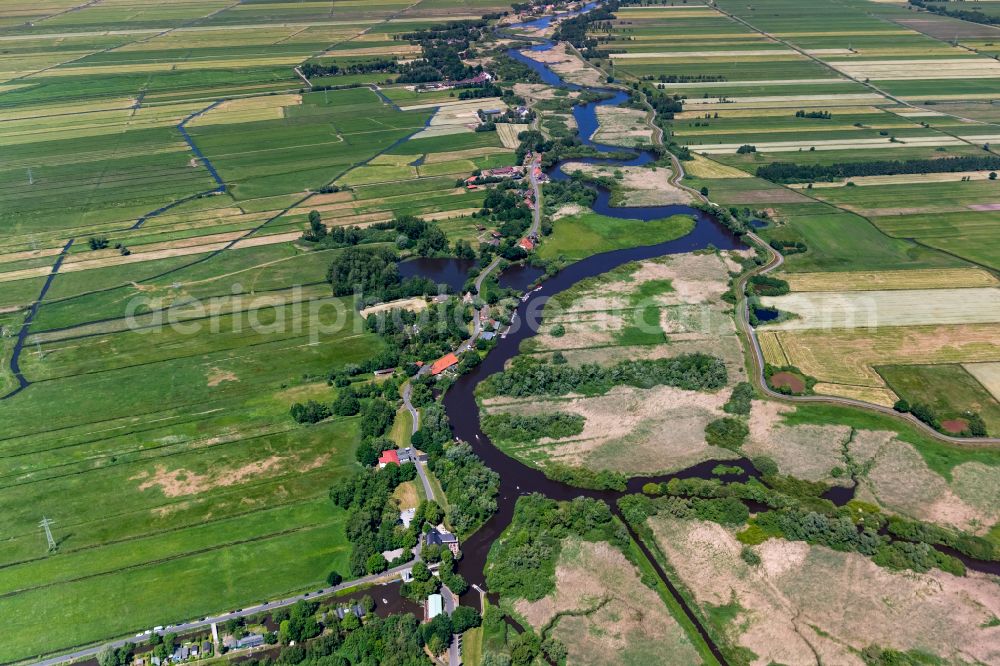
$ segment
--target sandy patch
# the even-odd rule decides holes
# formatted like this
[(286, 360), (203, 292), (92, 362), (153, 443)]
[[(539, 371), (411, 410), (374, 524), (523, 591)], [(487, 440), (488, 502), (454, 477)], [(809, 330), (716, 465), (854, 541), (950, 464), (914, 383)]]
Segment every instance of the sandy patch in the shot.
[(427, 301), (421, 297), (413, 297), (415, 298), (402, 299), (378, 304), (364, 308), (360, 311), (361, 317), (366, 318), (372, 314), (387, 311), (394, 309), (403, 309), (418, 312), (427, 307)]
[(207, 384), (210, 387), (215, 387), (224, 382), (237, 382), (239, 380), (236, 374), (230, 371), (226, 371), (216, 367), (212, 367), (208, 373)]
[(963, 579), (936, 571), (928, 573), (894, 572), (878, 567), (859, 554), (836, 552), (820, 546), (771, 540), (755, 548), (763, 561), (760, 567), (750, 567), (739, 558), (740, 546), (732, 534), (719, 525), (657, 516), (649, 521), (657, 540), (684, 583), (702, 606), (738, 603), (741, 612), (724, 629), (731, 639), (758, 655), (754, 663), (862, 665), (857, 652), (872, 643), (901, 650), (922, 649), (949, 659), (993, 663), (1000, 659), (1000, 631), (983, 625), (1000, 612), (1000, 596), (995, 582), (977, 573)]
[(634, 567), (619, 550), (604, 542), (593, 543), (573, 539), (564, 541), (556, 569), (556, 588), (551, 594), (536, 602), (518, 601), (514, 607), (536, 630), (540, 630), (559, 613), (573, 612), (577, 617), (564, 615), (556, 621), (552, 634), (565, 644), (569, 652), (568, 663), (593, 665), (631, 663), (686, 665), (698, 662), (698, 656), (685, 634), (656, 593), (641, 583)]
[(167, 497), (179, 497), (200, 494), (218, 488), (227, 487), (240, 484), (250, 480), (274, 475), (283, 469), (286, 459), (279, 456), (272, 456), (266, 459), (234, 468), (222, 469), (210, 474), (200, 474), (185, 469), (167, 470), (165, 465), (157, 465), (154, 472), (143, 472), (129, 479), (142, 481), (138, 486), (138, 490), (143, 491), (156, 487)]
[(602, 74), (582, 61), (578, 56), (568, 50), (564, 42), (559, 42), (551, 49), (544, 51), (521, 51), (524, 55), (539, 62), (546, 64), (566, 81), (586, 86), (595, 86), (602, 83)]

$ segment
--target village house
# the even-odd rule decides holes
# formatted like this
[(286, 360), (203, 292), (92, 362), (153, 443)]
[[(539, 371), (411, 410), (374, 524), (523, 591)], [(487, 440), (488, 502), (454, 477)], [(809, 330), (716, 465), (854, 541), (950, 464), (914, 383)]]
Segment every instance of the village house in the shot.
[(531, 238), (525, 237), (518, 242), (518, 246), (523, 249), (527, 252), (533, 251), (535, 247), (535, 242)]
[(457, 555), (459, 551), (459, 542), (457, 536), (449, 532), (443, 525), (439, 525), (431, 530), (425, 535), (425, 542), (427, 546), (436, 545), (448, 548), (452, 553)]
[(378, 460), (377, 464), (379, 469), (383, 469), (389, 464), (394, 464), (399, 465), (400, 463), (398, 456), (397, 451), (393, 449), (388, 449), (390, 450), (383, 451)]

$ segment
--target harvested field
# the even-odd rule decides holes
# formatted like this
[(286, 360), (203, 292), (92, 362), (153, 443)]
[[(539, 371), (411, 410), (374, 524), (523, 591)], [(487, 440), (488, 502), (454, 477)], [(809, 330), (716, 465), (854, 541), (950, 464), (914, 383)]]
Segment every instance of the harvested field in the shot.
[(800, 542), (770, 540), (754, 548), (763, 561), (759, 567), (748, 566), (740, 557), (741, 546), (732, 533), (715, 523), (680, 520), (660, 515), (649, 520), (656, 540), (682, 581), (705, 611), (729, 607), (736, 611), (719, 615), (718, 630), (756, 655), (753, 663), (864, 665), (857, 652), (872, 644), (903, 650), (920, 649), (953, 661), (996, 662), (1000, 657), (1000, 640), (989, 626), (991, 618), (1000, 615), (1000, 600), (995, 581), (979, 573), (960, 578), (934, 570), (926, 574), (890, 571), (877, 566), (860, 554), (838, 552)]
[(843, 61), (827, 61), (831, 66), (853, 78), (879, 80), (910, 80), (996, 78), (1000, 77), (1000, 64), (992, 59), (978, 58), (957, 58), (953, 59), (934, 59)]
[(691, 176), (698, 178), (710, 179), (729, 178), (749, 178), (753, 176), (744, 171), (715, 162), (703, 156), (696, 153), (692, 153), (693, 159), (685, 164), (685, 171)]
[[(896, 149), (911, 147), (940, 147), (965, 145), (964, 140), (941, 134), (937, 136), (913, 137), (898, 138), (894, 142), (890, 138), (791, 141), (755, 142), (757, 151), (766, 153), (833, 150)], [(716, 144), (698, 144), (692, 148), (700, 153), (710, 154), (724, 154), (735, 153), (744, 144), (740, 143), (718, 143)]]
[(791, 330), (865, 327), (871, 328), (936, 324), (973, 324), (1000, 323), (1000, 287), (974, 287), (970, 288), (908, 289), (831, 292), (803, 292), (774, 297), (762, 297), (761, 302), (765, 305), (796, 314), (796, 318), (768, 326), (776, 330)]
[(818, 394), (841, 397), (870, 403), (887, 407), (892, 407), (899, 398), (892, 390), (886, 388), (817, 382), (812, 389)]
[[(862, 187), (867, 186), (913, 184), (921, 184), (929, 182), (960, 182), (966, 180), (989, 180), (990, 171), (966, 171), (962, 172), (913, 174), (907, 174), (884, 176), (862, 176), (831, 182), (817, 182), (809, 184), (810, 189), (818, 189), (844, 187), (850, 183), (854, 186)], [(807, 184), (789, 184), (788, 187), (795, 189), (807, 189)]]
[(568, 647), (568, 663), (594, 665), (632, 663), (686, 666), (698, 662), (699, 656), (682, 629), (654, 591), (643, 585), (635, 568), (618, 549), (605, 542), (592, 542), (570, 539), (563, 542), (555, 573), (556, 589), (549, 595), (536, 602), (516, 601), (515, 609), (537, 631), (555, 621), (550, 633)]
[(976, 268), (960, 269), (932, 269), (873, 271), (855, 271), (808, 273), (788, 273), (782, 277), (788, 282), (792, 292), (835, 292), (852, 291), (946, 289), (998, 287), (1000, 283), (994, 275), (986, 270)]
[(962, 366), (972, 375), (1000, 402), (1000, 363), (969, 363)]
[(521, 142), (516, 136), (521, 132), (526, 131), (531, 128), (529, 124), (498, 123), (496, 127), (497, 134), (500, 139), (503, 146), (510, 149), (516, 149)]
[(995, 362), (1000, 361), (1000, 347), (997, 343), (997, 326), (988, 324), (964, 324), (957, 325), (919, 326), (882, 328), (876, 333), (863, 329), (850, 329), (779, 331), (775, 333), (788, 360), (798, 368), (822, 382), (882, 388), (887, 387), (872, 365)]

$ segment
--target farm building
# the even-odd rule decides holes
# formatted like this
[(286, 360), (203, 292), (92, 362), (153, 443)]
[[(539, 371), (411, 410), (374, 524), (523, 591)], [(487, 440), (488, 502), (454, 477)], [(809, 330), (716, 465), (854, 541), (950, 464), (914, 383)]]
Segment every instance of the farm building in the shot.
[(425, 603), (425, 616), (428, 621), (443, 613), (443, 597), (439, 594), (430, 594)]
[(457, 364), (459, 361), (457, 357), (454, 353), (449, 353), (439, 359), (432, 364), (430, 372), (433, 375), (438, 375), (449, 368)]

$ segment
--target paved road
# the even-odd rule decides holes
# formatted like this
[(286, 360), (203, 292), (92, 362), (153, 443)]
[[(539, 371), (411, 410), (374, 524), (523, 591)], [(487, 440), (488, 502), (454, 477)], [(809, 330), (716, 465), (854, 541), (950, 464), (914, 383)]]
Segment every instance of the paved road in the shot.
[[(461, 634), (453, 634), (451, 643), (450, 643), (448, 652), (449, 662), (449, 666), (458, 666), (462, 663), (461, 658)], [(443, 600), (444, 611), (450, 616), (454, 611), (457, 605), (455, 596), (447, 586), (442, 586), (441, 592)]]
[[(244, 609), (166, 627), (156, 633), (163, 635), (170, 633), (183, 634), (211, 628), (211, 623), (224, 623), (231, 619), (250, 616), (259, 613), (293, 605), (301, 600), (318, 598), (367, 584), (385, 580), (387, 582), (413, 566), (413, 561), (390, 569), (383, 573), (365, 576), (342, 584), (292, 596), (279, 600), (264, 603)], [(151, 630), (130, 638), (113, 641), (92, 647), (78, 650), (34, 662), (33, 666), (53, 666), (67, 662), (93, 657), (107, 645), (119, 648), (129, 642), (135, 643), (148, 640)]]
[(533, 211), (533, 221), (528, 233), (531, 235), (540, 233), (541, 212), (542, 204), (540, 184), (535, 176), (534, 170), (536, 166), (540, 166), (540, 156), (536, 156), (528, 167), (528, 177), (534, 192), (535, 204)]
[[(460, 346), (460, 350), (471, 349), (475, 342), (481, 334), (481, 314), (479, 309), (474, 309), (473, 318), (473, 330), (470, 339)], [(486, 277), (495, 270), (501, 261), (501, 257), (495, 257), (491, 263), (480, 272), (475, 281), (475, 290), (477, 294), (480, 292), (482, 284)]]
[[(412, 383), (408, 382), (403, 386), (402, 398), (405, 406), (411, 415), (411, 435), (416, 433), (419, 428), (419, 421), (420, 417), (419, 412), (412, 404), (410, 400), (412, 389)], [(428, 479), (424, 463), (416, 460), (416, 469), (426, 496), (430, 501), (438, 501)], [(418, 375), (424, 372), (429, 366), (424, 365), (421, 369)]]

